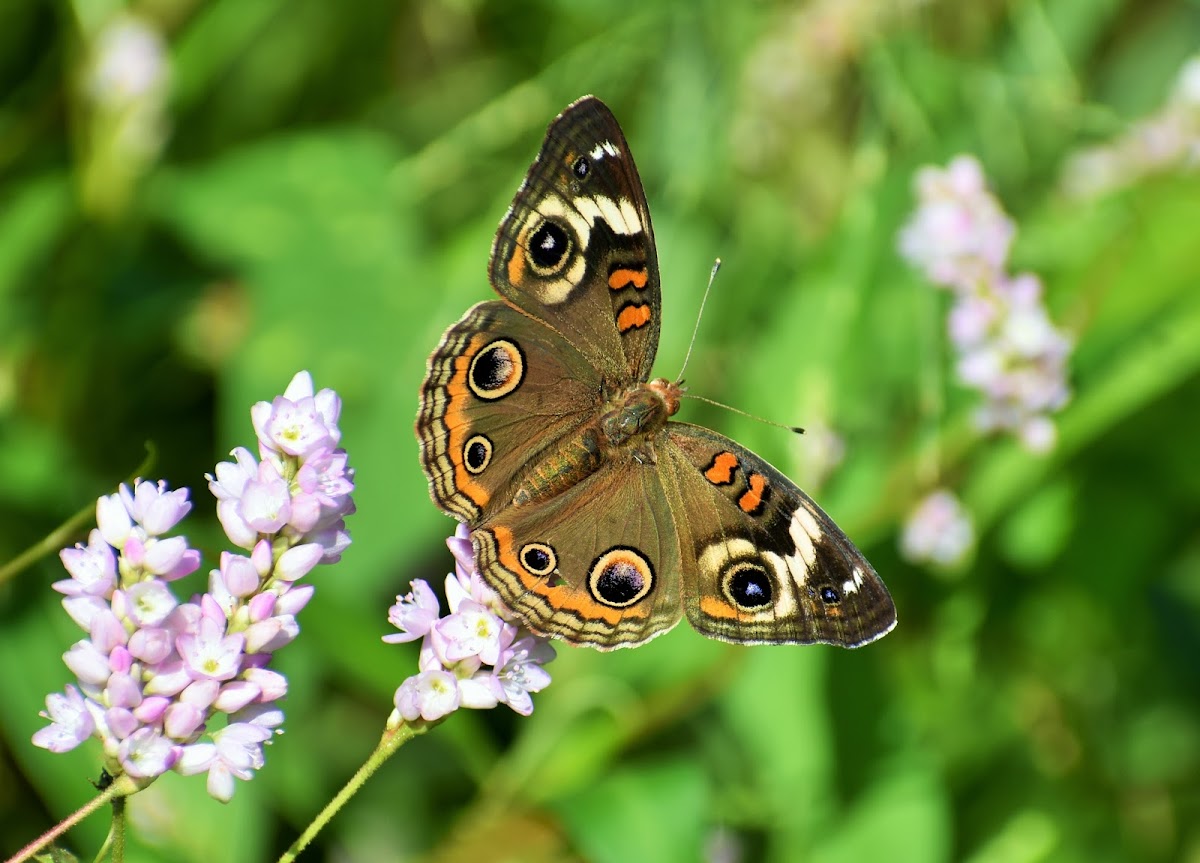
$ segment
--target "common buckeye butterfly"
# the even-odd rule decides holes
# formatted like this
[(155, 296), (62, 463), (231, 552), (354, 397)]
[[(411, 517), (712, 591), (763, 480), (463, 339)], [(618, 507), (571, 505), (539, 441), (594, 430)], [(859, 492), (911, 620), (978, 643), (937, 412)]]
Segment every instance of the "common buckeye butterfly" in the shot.
[(422, 463), (436, 505), (469, 526), (479, 573), (533, 631), (604, 649), (639, 645), (672, 628), (685, 612), (693, 627), (709, 637), (741, 643), (827, 643), (856, 648), (888, 633), (896, 623), (893, 601), (875, 570), (829, 517), (799, 488), (760, 457), (713, 430), (668, 420), (678, 409), (683, 386), (662, 378), (650, 380), (661, 320), (660, 276), (647, 201), (624, 135), (608, 107), (592, 96), (574, 102), (550, 124), (542, 147), (497, 231), (490, 258), (490, 281), (502, 299), (478, 303), (447, 331), (428, 362), (416, 425)]

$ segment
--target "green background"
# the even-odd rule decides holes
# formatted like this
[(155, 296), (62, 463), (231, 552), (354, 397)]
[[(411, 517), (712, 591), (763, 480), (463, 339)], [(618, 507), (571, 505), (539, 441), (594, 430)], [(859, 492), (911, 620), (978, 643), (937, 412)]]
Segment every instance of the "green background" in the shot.
[[(212, 567), (223, 544), (202, 475), (234, 445), (253, 445), (248, 410), (305, 368), (344, 397), (343, 440), (358, 475), (352, 546), (341, 565), (318, 570), (299, 639), (277, 658), (289, 681), (286, 733), (267, 750), (267, 766), (224, 807), (205, 796), (202, 778), (168, 775), (131, 801), (136, 861), (273, 860), (375, 747), (397, 685), (415, 670), (415, 647), (382, 645), (388, 604), (417, 576), (438, 583), (452, 563), (441, 541), (454, 527), (429, 501), (412, 431), (418, 384), (441, 331), (489, 293), (485, 269), (492, 235), (552, 116), (583, 93), (601, 95), (623, 123), (648, 193), (662, 264), (666, 318), (656, 373), (676, 375), (713, 258), (725, 259), (687, 374), (692, 391), (787, 424), (833, 428), (845, 445), (844, 461), (820, 483), (818, 443), (691, 402), (681, 416), (729, 433), (799, 480), (863, 547), (896, 596), (898, 629), (868, 649), (733, 647), (701, 639), (685, 625), (636, 651), (562, 650), (533, 715), (463, 711), (403, 749), (339, 815), (304, 860), (866, 861), (1200, 861), (1200, 242), (1200, 177), (1179, 169), (1152, 172), (1114, 193), (1080, 201), (1062, 193), (1063, 165), (1083, 147), (1115, 139), (1164, 104), (1178, 70), (1200, 43), (1200, 3), (1190, 0), (699, 2), (320, 2), (316, 0), (148, 0), (133, 7), (167, 36), (171, 68), (162, 152), (137, 159), (112, 148), (113, 129), (83, 96), (83, 68), (114, 2), (6, 0), (0, 6), (0, 558), (10, 558), (136, 469), (149, 439), (160, 451), (152, 475), (192, 489), (197, 506), (184, 528)], [(969, 428), (975, 397), (955, 383), (943, 320), (949, 303), (896, 255), (896, 233), (913, 208), (913, 171), (974, 152), (1018, 230), (1012, 266), (1042, 275), (1052, 318), (1078, 338), (1059, 446), (1043, 458)], [(94, 742), (57, 756), (30, 745), (44, 697), (70, 679), (59, 657), (79, 635), (48, 585), (64, 573), (51, 555), (0, 587), (0, 853), (10, 853), (89, 799), (100, 762)], [(962, 567), (938, 572), (903, 562), (896, 551), (899, 524), (925, 492), (941, 484), (957, 491), (977, 521), (978, 549)], [(99, 814), (70, 834), (68, 844), (90, 860), (108, 822)]]

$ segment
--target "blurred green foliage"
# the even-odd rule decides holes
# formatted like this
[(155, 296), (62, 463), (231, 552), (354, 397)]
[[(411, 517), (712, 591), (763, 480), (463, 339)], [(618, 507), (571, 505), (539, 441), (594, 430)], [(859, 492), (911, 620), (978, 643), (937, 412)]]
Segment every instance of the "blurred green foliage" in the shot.
[[(337, 818), (304, 859), (684, 861), (1200, 861), (1200, 253), (1200, 177), (1180, 169), (1147, 171), (1115, 190), (1082, 198), (1064, 193), (1063, 167), (1082, 147), (1116, 139), (1164, 103), (1179, 68), (1200, 43), (1200, 5), (1194, 0), (826, 0), (749, 3), (250, 0), (4, 0), (0, 23), (0, 559), (11, 558), (135, 468), (149, 439), (161, 453), (152, 475), (194, 490), (188, 536), (212, 566), (222, 546), (202, 474), (233, 446), (252, 442), (248, 406), (279, 391), (301, 367), (344, 396), (344, 442), (359, 473), (353, 546), (340, 566), (316, 573), (318, 597), (301, 615), (302, 637), (278, 657), (290, 680), (287, 733), (269, 749), (267, 767), (225, 807), (208, 799), (199, 779), (168, 775), (131, 801), (136, 861), (266, 860), (278, 855), (375, 746), (396, 685), (415, 668), (415, 650), (382, 645), (388, 603), (415, 576), (437, 581), (452, 563), (441, 542), (454, 526), (430, 504), (411, 429), (425, 360), (444, 328), (489, 291), (485, 266), (492, 233), (553, 115), (575, 97), (594, 91), (621, 117), (648, 191), (666, 287), (660, 375), (678, 368), (712, 258), (725, 260), (687, 379), (694, 391), (782, 421), (836, 430), (846, 455), (824, 484), (815, 444), (693, 403), (683, 415), (733, 435), (803, 481), (865, 549), (896, 595), (900, 626), (869, 649), (740, 648), (704, 641), (685, 626), (639, 650), (607, 654), (563, 648), (532, 717), (464, 711), (404, 749)], [(1013, 263), (1043, 276), (1053, 317), (1078, 338), (1058, 449), (1044, 458), (969, 430), (973, 397), (954, 382), (944, 337), (946, 301), (896, 256), (895, 234), (911, 209), (913, 171), (961, 152), (976, 153), (1019, 230)], [(53, 555), (0, 588), (0, 852), (10, 853), (90, 798), (100, 763), (92, 742), (59, 757), (30, 745), (45, 694), (69, 680), (60, 655), (79, 636), (48, 585), (62, 573)], [(949, 573), (911, 566), (895, 552), (898, 524), (935, 484), (956, 489), (978, 523), (975, 558)], [(163, 36), (168, 67), (134, 99), (96, 91), (102, 34), (120, 14), (136, 14)], [(107, 829), (99, 815), (70, 834), (69, 845), (90, 857)]]

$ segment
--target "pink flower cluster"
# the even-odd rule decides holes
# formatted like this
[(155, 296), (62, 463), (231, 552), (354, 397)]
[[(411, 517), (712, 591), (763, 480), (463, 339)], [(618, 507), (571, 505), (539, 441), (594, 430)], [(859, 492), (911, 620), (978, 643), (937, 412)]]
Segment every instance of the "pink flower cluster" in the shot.
[(147, 784), (171, 768), (183, 774), (207, 773), (209, 794), (225, 802), (233, 796), (235, 778), (248, 780), (264, 762), (262, 749), (284, 720), (277, 701), (287, 693), (287, 679), (268, 667), (273, 654), (299, 634), (296, 615), (312, 598), (314, 587), (297, 583), (319, 563), (335, 561), (350, 541), (342, 517), (352, 512), (353, 475), (338, 444), (339, 398), (329, 389), (314, 395), (311, 377), (302, 371), (273, 403), (260, 402), (252, 410), (261, 463), (242, 448), (234, 452), (236, 463), (220, 463), (210, 481), (228, 537), (250, 555), (222, 553), (219, 567), (210, 572), (207, 592), (180, 604), (168, 584), (200, 568), (200, 556), (182, 536), (166, 536), (191, 509), (186, 488), (168, 492), (165, 483), (137, 482), (97, 501), (97, 525), (87, 544), (64, 550), (60, 556), (71, 578), (55, 583), (68, 614), (89, 636), (72, 646), (63, 658), (79, 682), (47, 697), (45, 717), (52, 723), (34, 734), (33, 743), (55, 752), (69, 751), (93, 735), (103, 743), (107, 771)]
[(917, 563), (931, 563), (943, 567), (952, 567), (962, 562), (975, 544), (974, 526), (970, 516), (956, 496), (948, 490), (939, 489), (925, 497), (907, 519), (900, 540), (900, 552), (907, 560)]
[(1066, 362), (1073, 346), (1070, 338), (1052, 324), (1042, 301), (1042, 285), (1036, 276), (1028, 273), (1010, 277), (1005, 270), (1015, 228), (988, 190), (980, 164), (970, 156), (959, 156), (943, 170), (927, 166), (918, 173), (915, 184), (920, 205), (898, 236), (901, 255), (923, 270), (930, 282), (953, 291), (955, 301), (948, 318), (948, 332), (958, 354), (956, 368), (960, 381), (984, 394), (985, 402), (976, 414), (977, 425), (984, 431), (1011, 430), (1031, 452), (1047, 452), (1056, 444), (1057, 430), (1049, 415), (1065, 406), (1071, 395), (1066, 380)]
[(411, 593), (398, 598), (389, 611), (389, 621), (401, 632), (383, 637), (384, 642), (397, 643), (422, 639), (418, 664), (421, 672), (406, 679), (395, 693), (391, 726), (403, 721), (435, 721), (462, 707), (484, 709), (504, 703), (523, 716), (533, 711), (532, 694), (549, 685), (550, 675), (541, 667), (556, 656), (548, 640), (520, 628), (494, 592), (483, 583), (476, 570), (468, 529), (461, 525), (447, 543), (456, 561), (455, 572), (447, 576), (445, 585), (449, 614), (442, 616), (437, 597), (425, 580), (413, 579)]
[(1156, 111), (1132, 124), (1127, 131), (1107, 143), (1081, 150), (1066, 162), (1061, 182), (1064, 193), (1075, 200), (1092, 200), (1127, 187), (1148, 177), (1174, 170), (1195, 171), (1200, 165), (1200, 55), (1194, 55), (1186, 61), (1177, 74), (1173, 88), (1164, 105)]

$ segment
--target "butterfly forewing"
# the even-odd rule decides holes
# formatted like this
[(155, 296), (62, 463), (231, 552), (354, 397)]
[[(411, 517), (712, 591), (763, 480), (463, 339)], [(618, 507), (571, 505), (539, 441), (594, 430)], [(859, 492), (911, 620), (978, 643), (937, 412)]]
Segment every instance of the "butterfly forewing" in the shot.
[(470, 525), (478, 524), (486, 514), (510, 506), (514, 488), (541, 451), (550, 447), (585, 423), (600, 408), (599, 374), (564, 338), (499, 300), (477, 304), (444, 334), (438, 349), (429, 359), (416, 426), (422, 462), (434, 499), (445, 512)]
[(612, 381), (622, 383), (648, 379), (657, 347), (661, 308), (659, 274), (650, 216), (640, 180), (623, 133), (609, 109), (593, 96), (576, 101), (551, 123), (544, 142), (496, 235), (490, 263), (491, 283), (502, 296), (561, 333)]

